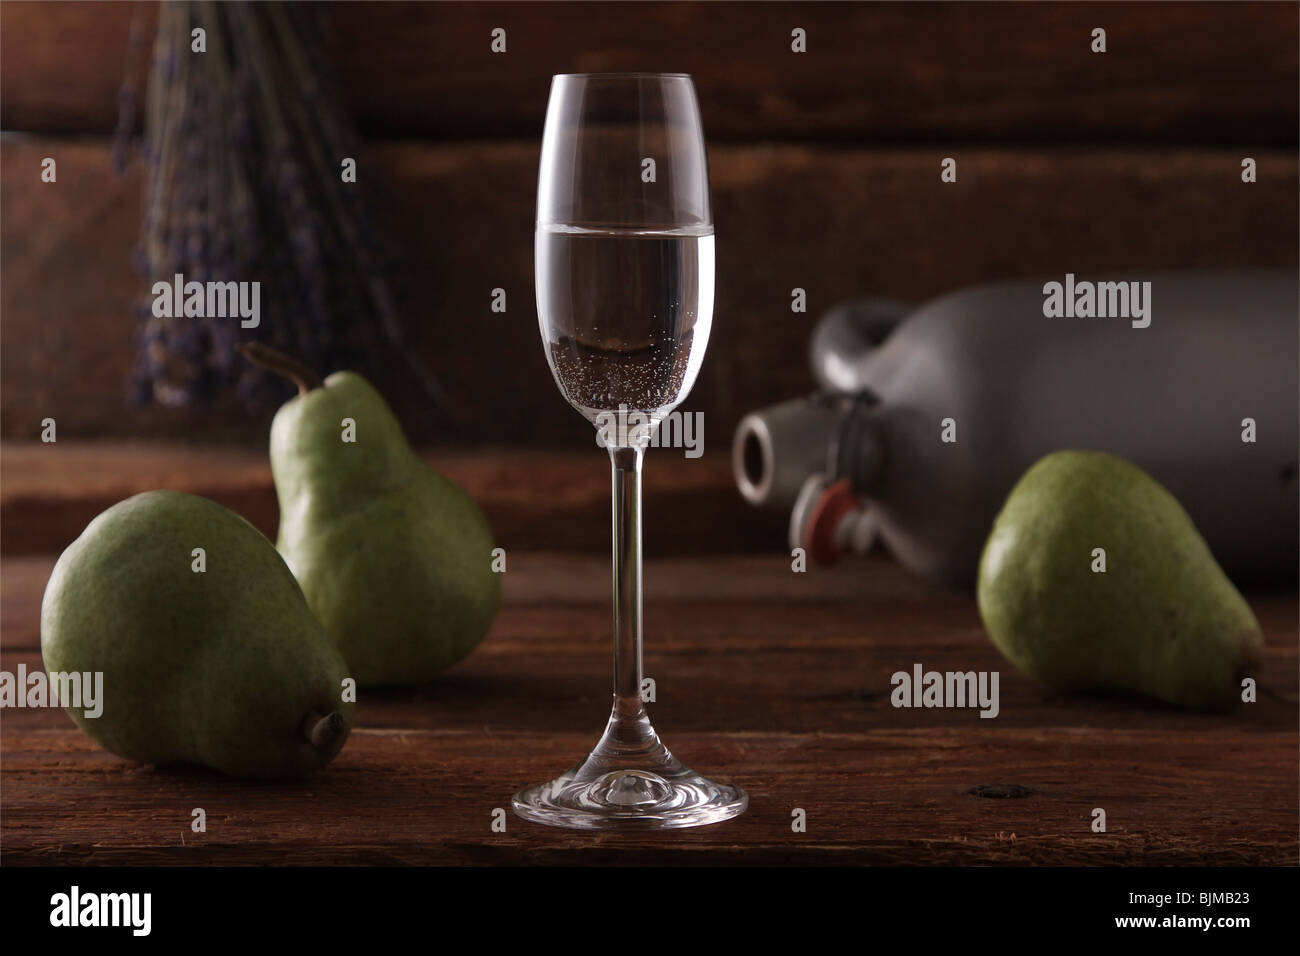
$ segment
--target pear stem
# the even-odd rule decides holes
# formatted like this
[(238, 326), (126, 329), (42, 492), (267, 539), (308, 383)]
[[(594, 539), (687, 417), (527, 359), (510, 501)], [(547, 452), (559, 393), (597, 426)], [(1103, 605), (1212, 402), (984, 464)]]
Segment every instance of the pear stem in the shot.
[(310, 391), (324, 386), (324, 380), (315, 370), (298, 360), (261, 343), (254, 342), (237, 344), (236, 350), (254, 365), (277, 374), (292, 381), (297, 385), (300, 394), (306, 394)]
[(340, 713), (334, 712), (323, 716), (315, 711), (309, 711), (305, 716), (300, 726), (300, 731), (313, 747), (330, 761), (342, 748), (349, 735), (349, 729), (346, 722)]

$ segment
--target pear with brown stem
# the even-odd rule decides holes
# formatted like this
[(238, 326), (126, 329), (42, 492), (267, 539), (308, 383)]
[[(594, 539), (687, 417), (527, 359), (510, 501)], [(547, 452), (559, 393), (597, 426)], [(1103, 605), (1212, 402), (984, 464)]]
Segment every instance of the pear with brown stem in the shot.
[(324, 379), (297, 361), (258, 343), (239, 347), (246, 359), (295, 381), (300, 392), (277, 412), (271, 428), (270, 457), (281, 513), (277, 546), (301, 585), (309, 603), (362, 685), (424, 684), (470, 653), (484, 637), (498, 609), (500, 582), (494, 570), (492, 533), (481, 510), (461, 488), (430, 468), (412, 451), (395, 416), (376, 390), (359, 374), (338, 371)]

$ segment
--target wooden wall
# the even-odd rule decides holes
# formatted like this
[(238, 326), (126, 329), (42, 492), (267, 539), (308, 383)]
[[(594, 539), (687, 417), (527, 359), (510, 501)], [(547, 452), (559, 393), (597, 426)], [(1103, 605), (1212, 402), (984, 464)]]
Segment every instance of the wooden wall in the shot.
[[(826, 4), (821, 3), (337, 4), (328, 7), (333, 55), (367, 148), (360, 170), (377, 190), (380, 217), (403, 258), (403, 311), (412, 341), (453, 395), (457, 427), (437, 415), (396, 365), (386, 388), (413, 437), (420, 441), (590, 443), (589, 429), (554, 390), (538, 340), (533, 300), (531, 239), (539, 136), (551, 73), (635, 69), (692, 72), (699, 89), (710, 153), (718, 243), (717, 310), (709, 357), (686, 409), (705, 412), (707, 447), (720, 454), (743, 411), (808, 390), (805, 341), (818, 314), (839, 299), (864, 293), (919, 301), (969, 283), (1015, 276), (1124, 268), (1296, 265), (1300, 230), (1297, 151), (1297, 5), (1277, 3)], [(60, 438), (178, 436), (264, 442), (265, 418), (224, 407), (202, 414), (132, 409), (123, 400), (132, 354), (132, 299), (143, 291), (127, 260), (138, 229), (140, 169), (118, 179), (107, 162), (131, 19), (153, 17), (151, 4), (8, 3), (0, 5), (0, 367), (0, 436), (33, 439), (44, 416), (57, 418)], [(790, 289), (808, 289), (809, 314), (790, 313)], [(58, 184), (40, 183), (40, 159), (58, 158)], [(958, 159), (958, 183), (940, 183), (940, 159)], [(1239, 180), (1244, 155), (1260, 163), (1257, 184)], [(508, 53), (489, 53), (490, 31), (507, 29)], [(790, 53), (790, 30), (807, 30), (808, 53)], [(509, 312), (490, 312), (492, 288), (507, 289)], [(1090, 53), (1090, 32), (1107, 29), (1108, 53)]]

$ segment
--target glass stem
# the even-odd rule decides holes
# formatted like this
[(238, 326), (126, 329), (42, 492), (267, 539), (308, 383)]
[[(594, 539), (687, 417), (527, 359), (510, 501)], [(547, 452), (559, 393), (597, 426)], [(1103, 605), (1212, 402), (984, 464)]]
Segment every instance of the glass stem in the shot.
[(641, 474), (644, 447), (610, 447), (612, 481), (614, 652), (614, 714), (619, 717), (636, 717), (643, 713), (641, 694), (642, 670), (642, 599)]

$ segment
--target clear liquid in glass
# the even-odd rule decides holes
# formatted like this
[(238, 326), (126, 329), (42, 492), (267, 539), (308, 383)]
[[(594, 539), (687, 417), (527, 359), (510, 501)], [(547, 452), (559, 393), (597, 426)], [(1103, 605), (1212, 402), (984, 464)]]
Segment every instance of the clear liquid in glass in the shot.
[(690, 393), (707, 347), (713, 313), (714, 251), (712, 231), (687, 229), (657, 232), (539, 225), (536, 235), (536, 284), (539, 321), (549, 363), (558, 386), (569, 402), (593, 423), (604, 428), (614, 415), (624, 435), (650, 430)]

